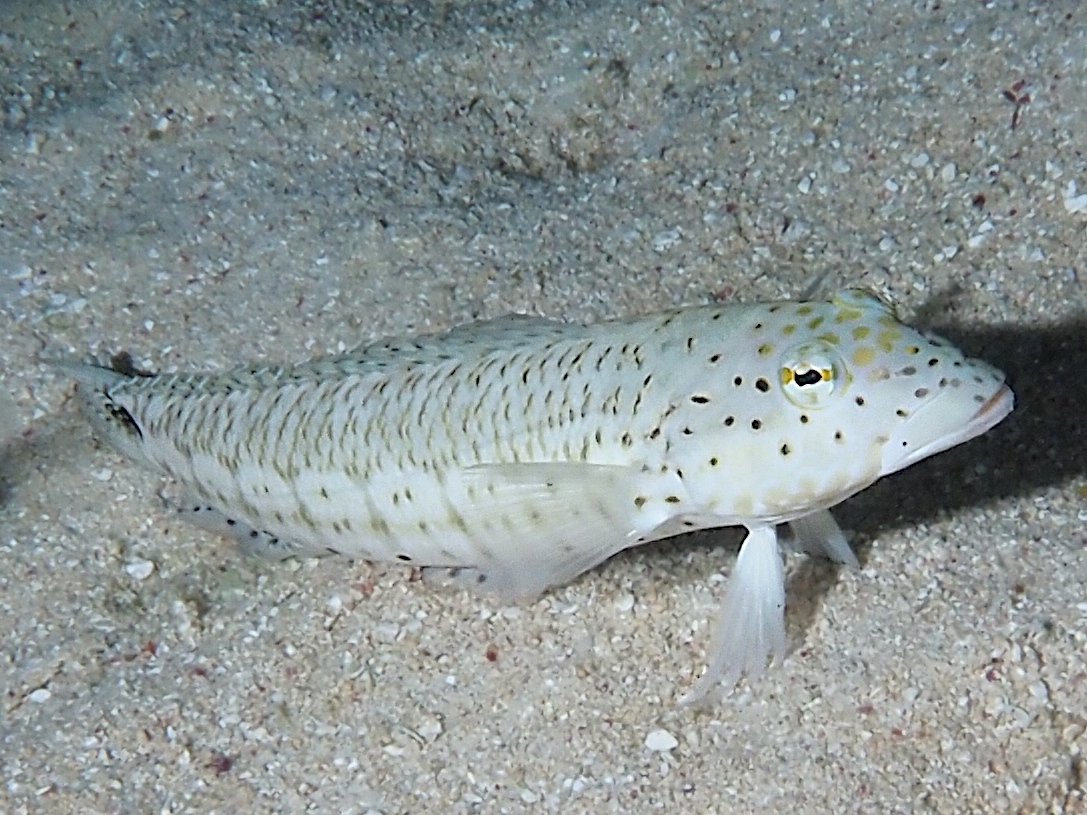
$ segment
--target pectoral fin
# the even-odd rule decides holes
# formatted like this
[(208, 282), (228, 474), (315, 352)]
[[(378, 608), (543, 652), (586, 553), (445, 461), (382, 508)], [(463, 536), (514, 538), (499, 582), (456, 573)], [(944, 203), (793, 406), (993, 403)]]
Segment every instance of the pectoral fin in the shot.
[(822, 553), (831, 560), (853, 568), (859, 568), (859, 563), (844, 534), (831, 514), (829, 510), (823, 509), (789, 522), (797, 547), (807, 553)]
[(495, 594), (508, 601), (530, 600), (551, 586), (566, 583), (620, 551), (636, 543), (639, 532), (633, 524), (633, 496), (635, 473), (630, 467), (576, 463), (483, 464), (469, 468), (463, 475), (465, 485), (477, 496), (463, 516), (468, 529), (495, 529), (494, 536), (478, 543), (478, 562), (457, 569), (437, 568), (424, 569), (424, 578), (451, 579), (461, 585)]

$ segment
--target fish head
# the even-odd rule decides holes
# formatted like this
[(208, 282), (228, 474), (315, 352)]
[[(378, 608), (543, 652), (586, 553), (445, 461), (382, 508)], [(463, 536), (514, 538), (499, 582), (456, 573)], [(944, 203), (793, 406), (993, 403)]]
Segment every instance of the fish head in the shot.
[[(733, 522), (788, 520), (837, 503), (878, 479), (987, 431), (1011, 412), (1015, 399), (1001, 372), (981, 360), (968, 358), (949, 341), (902, 324), (887, 305), (864, 291), (844, 291), (828, 302), (771, 304), (742, 312), (746, 325), (734, 326), (736, 343), (742, 350), (719, 384), (723, 416), (712, 416), (699, 461), (688, 462), (706, 476), (700, 506)], [(715, 462), (735, 466), (741, 478), (725, 478)]]

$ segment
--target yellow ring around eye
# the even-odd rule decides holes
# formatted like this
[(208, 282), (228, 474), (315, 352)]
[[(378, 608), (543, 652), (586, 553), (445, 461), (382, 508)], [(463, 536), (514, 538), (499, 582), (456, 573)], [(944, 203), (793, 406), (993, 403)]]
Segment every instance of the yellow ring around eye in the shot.
[(829, 343), (820, 339), (814, 339), (789, 349), (781, 358), (780, 378), (782, 390), (787, 399), (800, 408), (815, 409), (825, 406), (842, 384), (841, 380), (846, 371), (836, 349)]

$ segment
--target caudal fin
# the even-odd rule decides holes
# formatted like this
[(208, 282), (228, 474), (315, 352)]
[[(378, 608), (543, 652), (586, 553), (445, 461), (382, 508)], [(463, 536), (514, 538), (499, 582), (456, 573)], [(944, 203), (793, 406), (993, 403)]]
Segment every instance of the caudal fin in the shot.
[(110, 367), (57, 360), (47, 363), (66, 373), (77, 381), (79, 395), (85, 412), (97, 434), (123, 454), (137, 462), (149, 466), (149, 462), (143, 450), (143, 431), (128, 409), (114, 394), (115, 389), (145, 374), (134, 370), (118, 370)]

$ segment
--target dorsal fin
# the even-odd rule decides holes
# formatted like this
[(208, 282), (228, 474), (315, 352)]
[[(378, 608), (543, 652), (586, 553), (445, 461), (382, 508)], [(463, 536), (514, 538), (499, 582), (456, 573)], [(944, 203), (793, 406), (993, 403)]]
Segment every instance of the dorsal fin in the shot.
[(445, 332), (413, 337), (388, 337), (356, 348), (336, 358), (365, 364), (398, 361), (415, 356), (422, 362), (439, 361), (465, 352), (484, 353), (500, 348), (511, 348), (521, 345), (532, 344), (542, 339), (563, 339), (576, 337), (587, 331), (583, 325), (550, 320), (532, 315), (510, 314), (494, 319), (460, 325)]
[[(327, 377), (331, 375), (362, 375), (379, 372), (391, 366), (404, 367), (433, 364), (464, 357), (481, 357), (498, 350), (512, 351), (524, 346), (537, 344), (542, 340), (572, 339), (586, 334), (590, 330), (581, 324), (553, 321), (532, 315), (512, 314), (490, 320), (458, 326), (445, 332), (413, 337), (388, 337), (363, 345), (337, 356), (309, 362), (297, 367), (277, 368), (270, 372), (274, 378), (300, 378)], [(262, 370), (254, 368), (249, 370), (255, 373)]]

